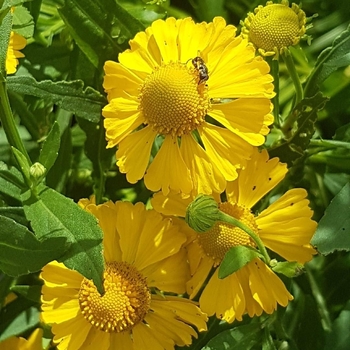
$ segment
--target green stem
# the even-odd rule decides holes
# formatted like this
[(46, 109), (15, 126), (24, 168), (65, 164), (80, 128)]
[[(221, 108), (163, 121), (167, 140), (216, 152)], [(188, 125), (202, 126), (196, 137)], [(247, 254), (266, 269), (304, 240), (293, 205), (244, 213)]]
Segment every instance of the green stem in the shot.
[(220, 219), (218, 220), (228, 223), (241, 229), (247, 233), (254, 241), (263, 255), (265, 259), (265, 262), (268, 266), (271, 260), (264, 245), (261, 240), (259, 236), (254, 233), (250, 228), (238, 220), (231, 216), (227, 214), (220, 211)]
[(0, 118), (6, 135), (9, 143), (11, 146), (19, 150), (27, 159), (30, 166), (32, 163), (21, 139), (17, 128), (14, 119), (10, 105), (6, 85), (6, 80), (0, 75)]
[[(299, 77), (292, 57), (288, 49), (281, 55), (283, 58), (295, 88), (295, 99), (293, 107), (299, 103), (303, 98), (303, 91)], [(290, 113), (285, 122), (282, 128), (282, 131), (287, 135), (290, 133), (297, 118), (297, 114), (295, 113)]]
[(273, 105), (274, 107), (273, 111), (275, 123), (279, 128), (281, 123), (280, 119), (279, 98), (280, 93), (279, 88), (279, 61), (275, 59), (271, 59), (269, 56), (268, 59), (267, 59), (271, 69), (271, 73), (274, 79), (274, 90), (276, 94), (272, 100)]

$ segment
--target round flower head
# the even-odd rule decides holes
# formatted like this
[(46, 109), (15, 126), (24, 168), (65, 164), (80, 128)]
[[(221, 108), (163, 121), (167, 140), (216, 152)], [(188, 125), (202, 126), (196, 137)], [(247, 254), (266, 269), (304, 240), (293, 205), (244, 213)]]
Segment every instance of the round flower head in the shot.
[[(286, 306), (293, 298), (277, 275), (261, 260), (256, 258), (236, 272), (223, 279), (218, 279), (218, 267), (227, 252), (234, 246), (243, 245), (255, 248), (255, 244), (248, 234), (239, 228), (222, 222), (216, 222), (212, 229), (200, 234), (187, 227), (189, 243), (187, 246), (192, 278), (187, 284), (187, 291), (191, 298), (195, 297), (204, 284), (213, 268), (213, 272), (204, 288), (199, 300), (201, 309), (210, 316), (214, 314), (228, 322), (236, 320), (242, 320), (242, 316), (247, 313), (250, 317), (261, 315), (263, 311), (271, 315), (278, 305)], [(310, 260), (315, 251), (309, 243), (316, 227), (316, 222), (311, 220), (312, 212), (308, 205), (307, 194), (304, 189), (293, 189), (288, 191), (258, 215), (254, 215), (251, 209), (261, 198), (278, 184), (284, 177), (287, 171), (286, 165), (279, 162), (277, 157), (269, 160), (266, 150), (261, 153), (255, 150), (245, 169), (240, 171), (237, 180), (229, 183), (226, 189), (227, 202), (220, 202), (220, 197), (217, 198), (220, 210), (232, 216), (242, 222), (259, 237), (266, 247), (272, 250), (288, 261), (295, 261), (302, 264)], [(190, 196), (172, 194), (167, 197), (159, 193), (154, 196), (152, 203), (155, 209), (168, 215), (173, 214), (180, 216), (184, 216), (188, 204), (194, 199)]]
[(192, 301), (175, 296), (161, 295), (157, 290), (175, 293), (184, 293), (189, 274), (183, 243), (187, 238), (172, 221), (164, 218), (153, 210), (147, 211), (142, 203), (134, 205), (127, 202), (110, 202), (97, 206), (84, 199), (80, 204), (97, 217), (104, 234), (104, 253), (105, 261), (104, 284), (104, 295), (100, 294), (91, 280), (86, 279), (76, 271), (70, 270), (61, 263), (51, 262), (42, 269), (41, 277), (44, 282), (42, 290), (42, 321), (52, 325), (52, 332), (58, 349), (86, 350), (90, 349), (109, 350), (125, 349), (136, 350), (174, 349), (175, 345), (181, 346), (190, 345), (192, 336), (197, 336), (196, 331), (190, 326), (195, 326), (200, 331), (206, 330), (206, 317)]
[(130, 42), (130, 49), (119, 55), (119, 63), (106, 61), (104, 87), (108, 95), (109, 104), (103, 109), (104, 123), (109, 148), (118, 145), (116, 159), (121, 172), (126, 173), (127, 181), (134, 183), (143, 178), (148, 189), (155, 191), (162, 190), (165, 195), (171, 190), (187, 193), (202, 193), (223, 192), (226, 182), (237, 178), (237, 169), (243, 166), (250, 155), (253, 146), (262, 145), (273, 121), (270, 99), (274, 96), (273, 87), (268, 65), (259, 57), (255, 57), (255, 49), (241, 37), (235, 37), (236, 28), (226, 24), (223, 18), (218, 17), (212, 22), (195, 24), (191, 18), (158, 20), (143, 32), (138, 33)]
[(24, 53), (23, 55), (19, 50), (23, 49), (26, 45), (26, 39), (20, 35), (12, 31), (10, 35), (10, 37), (8, 49), (6, 59), (6, 73), (9, 74), (14, 74), (16, 71), (18, 63), (18, 58), (24, 57)]
[(272, 56), (276, 54), (277, 58), (287, 47), (295, 45), (299, 43), (300, 39), (305, 33), (306, 15), (294, 2), (290, 8), (288, 0), (283, 0), (278, 4), (268, 1), (265, 6), (259, 5), (254, 11), (254, 13), (249, 13), (247, 17), (242, 24), (242, 35), (255, 45), (259, 52), (264, 56)]
[(39, 328), (36, 328), (29, 337), (28, 339), (13, 336), (1, 342), (0, 343), (0, 350), (43, 350), (42, 342), (43, 330)]

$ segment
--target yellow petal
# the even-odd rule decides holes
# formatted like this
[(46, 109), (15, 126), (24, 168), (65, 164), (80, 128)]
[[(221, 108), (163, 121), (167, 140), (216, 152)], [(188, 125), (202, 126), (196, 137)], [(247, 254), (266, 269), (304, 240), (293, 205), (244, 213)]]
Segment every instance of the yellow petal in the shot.
[(185, 193), (191, 192), (192, 188), (192, 183), (190, 177), (190, 173), (180, 153), (180, 152), (176, 137), (175, 139), (170, 136), (166, 136), (160, 149), (148, 169), (144, 179), (147, 188), (154, 192), (162, 190), (165, 195), (167, 195), (171, 189), (178, 192), (181, 191)]
[(194, 200), (193, 196), (186, 194), (181, 193), (177, 193), (171, 190), (167, 196), (166, 196), (161, 192), (156, 193), (151, 200), (152, 205), (155, 210), (165, 215), (173, 215), (181, 217), (185, 217), (186, 211), (187, 206)]
[(185, 284), (190, 278), (189, 267), (187, 261), (187, 253), (185, 249), (181, 249), (179, 253), (175, 254), (170, 257), (165, 259), (158, 264), (154, 264), (143, 269), (142, 272), (144, 276), (147, 276), (148, 286), (151, 287), (155, 287), (163, 291), (170, 291), (175, 293), (182, 294), (186, 292)]
[(239, 204), (251, 209), (259, 200), (279, 183), (285, 176), (287, 172), (287, 168), (286, 164), (280, 163), (278, 158), (269, 159), (267, 151), (263, 150), (261, 153), (256, 149), (254, 149), (251, 158), (247, 163), (245, 169), (241, 170), (238, 179), (233, 183), (228, 183), (226, 190), (227, 200)]
[(288, 305), (289, 300), (293, 300), (293, 298), (286, 288), (284, 284), (276, 274), (265, 264), (260, 260), (260, 259), (256, 259), (247, 264), (250, 274), (250, 278), (249, 276), (251, 292), (254, 298), (259, 304), (266, 313), (270, 314), (274, 312), (277, 308), (277, 303), (284, 307)]
[(252, 146), (230, 131), (226, 129), (207, 123), (205, 123), (202, 128), (199, 129), (201, 138), (205, 147), (208, 156), (221, 172), (227, 181), (232, 181), (237, 178), (238, 174), (236, 169), (244, 166), (252, 151)]
[(214, 192), (220, 193), (224, 191), (226, 182), (219, 170), (212, 162), (201, 146), (194, 140), (192, 135), (182, 135), (181, 142), (180, 151), (186, 165), (190, 172), (193, 183), (195, 194), (210, 194)]
[(104, 79), (103, 86), (108, 95), (108, 100), (110, 101), (114, 98), (132, 96), (137, 96), (139, 93), (139, 88), (143, 81), (136, 75), (128, 69), (122, 65), (113, 61), (106, 61), (104, 67), (105, 74)]
[(106, 130), (106, 137), (108, 141), (108, 148), (111, 148), (115, 146), (129, 134), (144, 122), (144, 118), (143, 114), (138, 111), (138, 103), (132, 99), (116, 98), (111, 100), (109, 104), (104, 107), (101, 114), (105, 117), (104, 122), (104, 126)]
[(119, 147), (116, 153), (117, 163), (122, 173), (126, 173), (127, 180), (131, 183), (135, 183), (143, 177), (146, 171), (149, 161), (151, 150), (156, 134), (150, 127), (146, 127), (129, 135), (123, 140), (120, 142)]
[(259, 235), (267, 247), (277, 253), (284, 258), (290, 261), (296, 261), (300, 263), (304, 263), (312, 259), (312, 255), (317, 253), (309, 243), (316, 229), (317, 223), (311, 219), (313, 212), (308, 206), (309, 202), (306, 198), (307, 194), (306, 190), (302, 189), (293, 189), (288, 191), (259, 215), (256, 221), (259, 228)]
[(266, 134), (265, 126), (266, 122), (265, 119), (271, 120), (270, 110), (271, 112), (271, 104), (269, 100), (264, 98), (255, 99), (257, 98), (243, 99), (241, 98), (228, 103), (217, 104), (213, 104), (209, 114), (211, 116), (228, 129), (239, 136), (244, 140), (250, 143), (251, 145), (256, 146), (262, 145), (265, 141), (264, 135)]

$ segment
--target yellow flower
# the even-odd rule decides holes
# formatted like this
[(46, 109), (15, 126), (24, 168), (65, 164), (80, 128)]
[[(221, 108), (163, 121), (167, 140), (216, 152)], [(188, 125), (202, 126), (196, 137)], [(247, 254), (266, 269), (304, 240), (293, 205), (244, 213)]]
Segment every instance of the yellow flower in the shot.
[(35, 330), (34, 330), (32, 334), (30, 335), (28, 339), (13, 336), (0, 343), (0, 350), (43, 350), (42, 342), (43, 330), (39, 328)]
[(117, 164), (129, 182), (134, 183), (143, 178), (148, 189), (155, 191), (162, 190), (165, 195), (171, 190), (187, 193), (203, 193), (222, 192), (227, 182), (237, 178), (237, 169), (243, 166), (250, 155), (253, 146), (262, 145), (273, 121), (270, 99), (274, 96), (272, 78), (268, 73), (270, 67), (259, 57), (255, 57), (255, 50), (241, 37), (235, 37), (236, 27), (226, 24), (224, 18), (216, 17), (212, 22), (195, 24), (191, 18), (158, 20), (143, 32), (138, 33), (130, 42), (130, 48), (119, 55), (119, 63), (106, 61), (104, 87), (108, 95), (108, 105), (103, 109), (104, 123), (109, 148), (119, 145), (116, 155)]
[[(277, 304), (286, 306), (293, 298), (277, 275), (260, 259), (255, 259), (236, 272), (223, 279), (218, 279), (218, 267), (227, 251), (233, 246), (244, 245), (256, 248), (254, 241), (243, 230), (225, 223), (216, 223), (212, 229), (204, 233), (198, 234), (187, 226), (188, 238), (188, 258), (190, 262), (192, 279), (187, 283), (187, 291), (191, 298), (195, 297), (204, 284), (213, 268), (214, 272), (205, 287), (199, 299), (201, 309), (210, 316), (214, 314), (228, 322), (236, 320), (242, 320), (242, 316), (247, 313), (251, 317), (260, 315), (264, 312), (270, 314), (277, 308)], [(251, 160), (247, 162), (246, 168), (240, 171), (237, 180), (229, 183), (226, 190), (227, 202), (220, 202), (220, 196), (216, 197), (220, 210), (234, 217), (254, 231), (260, 238), (264, 245), (288, 261), (296, 261), (302, 264), (310, 260), (315, 251), (309, 243), (317, 224), (311, 218), (313, 213), (308, 205), (309, 201), (305, 198), (308, 193), (303, 189), (293, 189), (288, 191), (259, 214), (254, 216), (251, 208), (283, 179), (287, 171), (286, 165), (279, 162), (277, 157), (270, 160), (266, 151), (260, 153), (255, 149)], [(193, 200), (192, 196), (173, 194), (166, 197), (161, 193), (157, 193), (152, 200), (152, 204), (156, 210), (168, 215), (184, 216), (188, 205)]]
[(26, 45), (26, 39), (20, 35), (12, 31), (10, 35), (9, 45), (8, 48), (6, 60), (6, 70), (7, 74), (13, 74), (16, 72), (16, 68), (18, 64), (19, 63), (17, 58), (19, 58), (24, 57), (24, 53), (23, 55), (19, 50), (23, 49)]
[(104, 234), (104, 256), (106, 265), (104, 275), (104, 295), (100, 295), (92, 281), (85, 278), (76, 271), (70, 270), (61, 263), (51, 262), (42, 269), (41, 277), (44, 281), (42, 292), (42, 320), (46, 323), (51, 324), (55, 342), (59, 350), (67, 349), (82, 350), (92, 349), (107, 350), (121, 349), (140, 350), (174, 349), (175, 345), (182, 346), (189, 345), (197, 333), (191, 326), (195, 326), (200, 331), (206, 330), (206, 315), (190, 300), (175, 296), (162, 295), (158, 290), (175, 293), (184, 293), (189, 274), (186, 258), (186, 253), (182, 247), (186, 237), (172, 221), (163, 217), (153, 210), (147, 211), (142, 203), (134, 205), (127, 202), (110, 202), (97, 206), (87, 200), (81, 200), (80, 205), (97, 217)]
[(242, 24), (242, 35), (255, 45), (259, 52), (264, 56), (270, 56), (282, 54), (287, 47), (293, 46), (299, 43), (300, 39), (305, 33), (306, 15), (294, 2), (290, 8), (288, 0), (283, 0), (278, 4), (268, 1), (265, 6), (259, 5), (254, 11), (254, 13), (249, 13), (247, 17)]

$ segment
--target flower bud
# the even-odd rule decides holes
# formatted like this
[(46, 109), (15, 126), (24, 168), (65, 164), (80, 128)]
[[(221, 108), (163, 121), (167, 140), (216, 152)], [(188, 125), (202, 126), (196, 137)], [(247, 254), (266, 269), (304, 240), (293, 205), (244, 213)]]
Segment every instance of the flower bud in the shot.
[(220, 221), (221, 216), (222, 216), (221, 212), (218, 208), (218, 204), (213, 197), (206, 195), (199, 194), (188, 206), (186, 210), (186, 214), (185, 219), (188, 225), (197, 232), (201, 233), (207, 231), (212, 228), (217, 221)]

